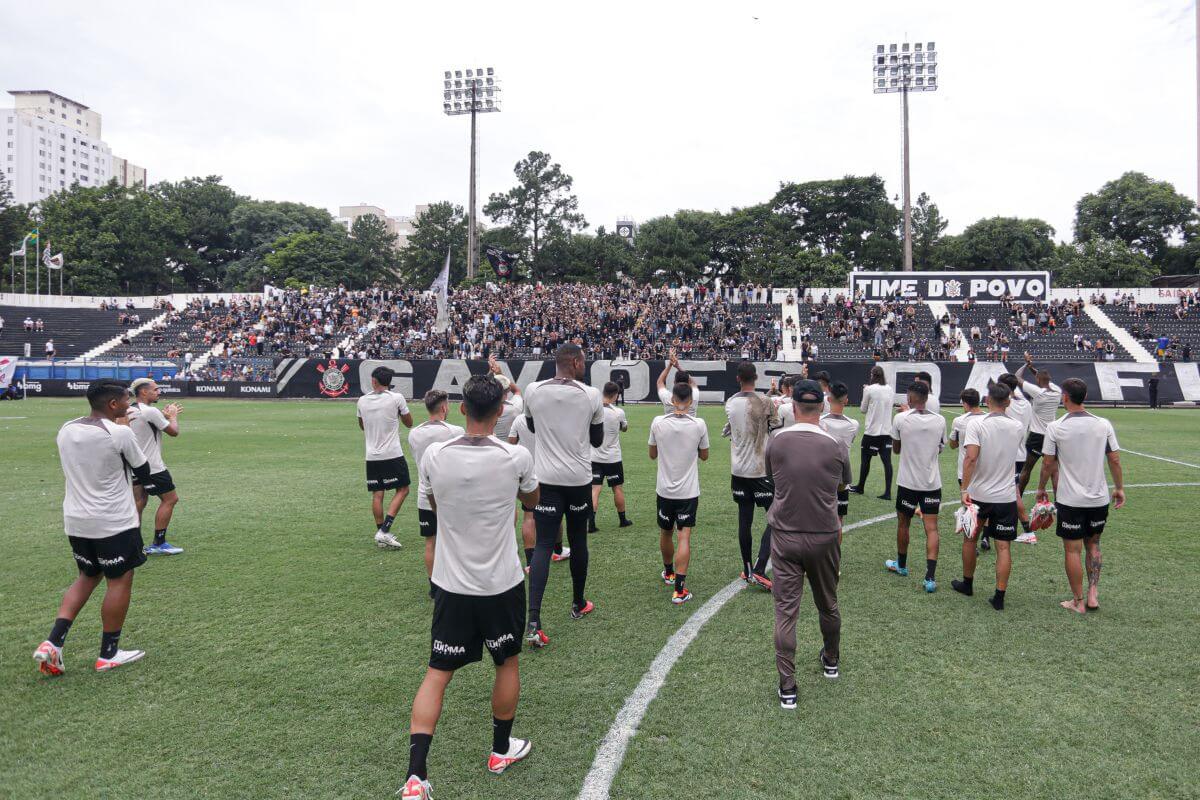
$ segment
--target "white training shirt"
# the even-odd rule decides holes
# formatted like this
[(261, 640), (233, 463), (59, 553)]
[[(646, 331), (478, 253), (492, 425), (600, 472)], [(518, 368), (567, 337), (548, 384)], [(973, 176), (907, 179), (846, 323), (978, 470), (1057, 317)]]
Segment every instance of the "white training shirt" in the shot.
[(819, 427), (846, 445), (848, 451), (857, 435), (860, 425), (858, 421), (840, 414), (830, 413), (823, 414), (819, 421)]
[(1052, 383), (1044, 390), (1035, 384), (1028, 382), (1022, 382), (1022, 391), (1029, 399), (1032, 410), (1030, 429), (1032, 433), (1045, 434), (1048, 425), (1055, 421), (1062, 394), (1061, 387)]
[(1048, 426), (1043, 454), (1056, 457), (1058, 464), (1058, 477), (1055, 501), (1070, 506), (1088, 508), (1107, 505), (1111, 499), (1105, 471), (1108, 453), (1120, 450), (1112, 422), (1085, 411), (1067, 413)]
[(970, 485), (966, 489), (973, 500), (985, 503), (1000, 503), (1015, 502), (1017, 498), (1016, 476), (1014, 470), (1013, 454), (1025, 434), (1021, 423), (1003, 414), (989, 413), (966, 427), (964, 446), (975, 445), (979, 447), (979, 454)]
[(524, 414), (524, 402), (520, 395), (514, 395), (503, 402), (501, 413), (496, 423), (494, 435), (502, 440), (507, 440), (508, 435), (515, 420)]
[(872, 384), (864, 387), (860, 409), (865, 415), (864, 436), (889, 436), (892, 432), (892, 410), (895, 399), (894, 389), (888, 384)]
[(131, 403), (128, 412), (129, 427), (133, 432), (138, 445), (148, 459), (151, 473), (159, 473), (166, 470), (161, 451), (162, 433), (170, 423), (160, 410), (149, 404)]
[(431, 420), (417, 426), (410, 431), (408, 438), (408, 443), (413, 455), (413, 459), (418, 468), (417, 507), (424, 510), (431, 510), (424, 489), (422, 474), (419, 469), (424, 453), (431, 444), (447, 441), (465, 434), (464, 428), (441, 420)]
[(896, 415), (893, 424), (893, 440), (901, 443), (897, 485), (915, 491), (929, 491), (940, 490), (942, 486), (939, 457), (944, 445), (945, 425), (941, 416), (926, 409), (911, 409)]
[(534, 455), (534, 469), (539, 481), (552, 485), (567, 486), (590, 486), (592, 478), (591, 463), (590, 425), (603, 423), (603, 399), (599, 390), (575, 380), (554, 378), (530, 384), (525, 395), (525, 417), (532, 419), (532, 429), (537, 435), (539, 444)]
[(1014, 461), (1018, 462), (1026, 460), (1027, 456), (1025, 445), (1025, 441), (1032, 422), (1032, 406), (1019, 390), (1012, 392), (1010, 403), (1005, 412), (1006, 416), (1018, 422), (1022, 427), (1022, 434), (1015, 452)]
[[(725, 407), (731, 444), (731, 474), (738, 477), (755, 478), (766, 478), (765, 452), (770, 430), (779, 429), (778, 408), (770, 398), (753, 392), (739, 391), (727, 400)], [(761, 420), (756, 426), (751, 416), (751, 403), (760, 404)]]
[(69, 536), (91, 539), (103, 539), (141, 525), (135, 504), (128, 469), (148, 464), (146, 457), (138, 446), (135, 435), (129, 427), (113, 423), (106, 419), (85, 417), (64, 423), (57, 436), (57, 445), (66, 482), (63, 509), (65, 533)]
[[(665, 416), (674, 413), (672, 388), (667, 387), (658, 390), (658, 396), (663, 406)], [(698, 387), (692, 387), (692, 397), (687, 412), (689, 416), (695, 417), (697, 407), (699, 391)]]
[(436, 442), (428, 446), (420, 463), (420, 482), (426, 496), (438, 504), (438, 538), (432, 580), (436, 586), (453, 593), (480, 596), (492, 596), (506, 592), (522, 582), (525, 576), (517, 550), (514, 525), (513, 504), (518, 492), (530, 492), (539, 485), (533, 474), (532, 459), (526, 450), (489, 436), (463, 436), (443, 442)]
[(980, 411), (975, 413), (964, 413), (954, 418), (951, 425), (949, 440), (958, 443), (957, 454), (957, 479), (961, 482), (963, 475), (963, 464), (966, 452), (965, 445), (965, 432), (968, 425), (986, 416), (986, 412)]
[(603, 408), (604, 420), (604, 440), (600, 448), (591, 448), (591, 462), (609, 464), (622, 462), (622, 453), (620, 441), (620, 433), (628, 430), (627, 418), (623, 409), (605, 404)]
[(357, 403), (357, 415), (363, 422), (367, 461), (378, 461), (400, 458), (404, 455), (399, 436), (399, 417), (410, 412), (404, 397), (398, 392), (385, 390), (381, 392), (373, 391), (360, 397)]
[(706, 424), (699, 418), (674, 413), (653, 419), (647, 444), (658, 447), (656, 492), (665, 499), (690, 499), (700, 496), (700, 486), (698, 474), (698, 450), (709, 448), (709, 438)]
[(792, 397), (788, 396), (783, 398), (777, 405), (777, 411), (780, 422), (780, 426), (771, 430), (772, 438), (786, 428), (795, 424), (795, 411)]
[(509, 434), (509, 439), (516, 438), (518, 445), (526, 449), (530, 453), (531, 458), (535, 458), (536, 448), (536, 435), (529, 430), (525, 416), (523, 415), (515, 420)]

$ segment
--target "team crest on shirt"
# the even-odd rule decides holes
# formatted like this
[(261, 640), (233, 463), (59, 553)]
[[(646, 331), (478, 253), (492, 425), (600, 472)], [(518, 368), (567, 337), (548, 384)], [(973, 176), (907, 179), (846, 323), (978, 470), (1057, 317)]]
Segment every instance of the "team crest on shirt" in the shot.
[(338, 365), (336, 359), (330, 358), (328, 365), (317, 363), (316, 368), (321, 375), (318, 387), (321, 394), (330, 397), (339, 397), (349, 392), (350, 387), (346, 374), (350, 369), (349, 365)]

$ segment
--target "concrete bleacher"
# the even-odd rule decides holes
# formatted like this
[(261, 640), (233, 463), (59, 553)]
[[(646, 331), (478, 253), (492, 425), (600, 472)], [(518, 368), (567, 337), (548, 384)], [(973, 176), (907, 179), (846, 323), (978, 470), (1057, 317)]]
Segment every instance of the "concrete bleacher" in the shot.
[[(831, 338), (828, 327), (837, 314), (835, 303), (826, 304), (816, 303), (798, 303), (790, 314), (790, 307), (784, 307), (785, 322), (790, 315), (796, 319), (796, 330), (784, 329), (785, 351), (799, 353), (802, 349), (798, 334), (809, 328), (809, 341), (817, 345), (818, 358), (822, 361), (854, 361), (873, 358), (876, 348), (873, 333), (869, 331), (864, 339), (861, 330), (858, 335)], [(901, 339), (898, 358), (902, 360), (907, 359), (908, 343), (918, 343), (923, 339), (932, 346), (937, 344), (938, 336), (935, 327), (936, 321), (928, 305), (924, 303), (909, 303), (898, 314)], [(867, 315), (879, 315), (879, 306), (869, 306)], [(904, 310), (912, 308), (911, 317)]]
[[(121, 313), (139, 314), (142, 324), (164, 313), (154, 308), (139, 308), (103, 311), (96, 308), (22, 306), (2, 305), (0, 309), (4, 322), (3, 330), (0, 334), (0, 354), (23, 355), (26, 342), (30, 345), (31, 358), (43, 358), (46, 341), (53, 339), (57, 359), (75, 359), (120, 334), (128, 326), (122, 326), (118, 320)], [(43, 320), (44, 331), (24, 331), (24, 319)]]
[(1146, 305), (1139, 314), (1130, 312), (1126, 306), (1109, 304), (1102, 307), (1105, 315), (1115, 324), (1138, 340), (1151, 352), (1155, 351), (1157, 338), (1164, 336), (1171, 340), (1174, 350), (1171, 356), (1176, 360), (1196, 361), (1200, 343), (1200, 313), (1194, 308), (1181, 319), (1176, 317), (1176, 304)]
[[(951, 312), (959, 317), (961, 330), (968, 346), (973, 349), (977, 360), (985, 360), (989, 337), (989, 319), (995, 319), (998, 328), (1008, 339), (1010, 360), (1020, 358), (1023, 352), (1030, 352), (1035, 360), (1064, 361), (1097, 359), (1095, 349), (1079, 350), (1075, 342), (1076, 334), (1093, 343), (1098, 340), (1113, 341), (1116, 348), (1114, 359), (1119, 361), (1132, 360), (1131, 354), (1084, 313), (1075, 314), (1068, 325), (1067, 314), (1061, 310), (1054, 314), (1047, 306), (1047, 312), (1055, 316), (1056, 326), (1044, 333), (1039, 325), (1022, 326), (1028, 338), (1023, 343), (1011, 330), (1012, 311), (997, 304), (975, 306), (969, 309), (951, 307)], [(973, 326), (978, 326), (982, 335), (980, 341), (972, 341), (970, 335)]]

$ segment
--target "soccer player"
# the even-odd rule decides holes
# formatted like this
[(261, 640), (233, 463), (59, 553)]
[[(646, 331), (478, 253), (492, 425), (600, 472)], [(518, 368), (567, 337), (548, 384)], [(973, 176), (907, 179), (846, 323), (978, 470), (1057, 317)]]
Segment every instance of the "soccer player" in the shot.
[(685, 371), (680, 368), (675, 350), (672, 349), (662, 371), (657, 380), (657, 394), (663, 406), (664, 416), (673, 413), (672, 389), (667, 387), (667, 379), (672, 367), (676, 370), (673, 383), (687, 383), (692, 390), (692, 400), (688, 410), (689, 415), (695, 417), (698, 400), (698, 388), (694, 379)]
[(935, 576), (939, 548), (938, 517), (941, 501), (941, 476), (938, 458), (944, 446), (945, 424), (940, 415), (930, 412), (926, 406), (929, 395), (929, 384), (916, 379), (907, 390), (908, 410), (897, 413), (893, 425), (893, 450), (900, 456), (896, 503), (897, 519), (897, 558), (887, 560), (884, 565), (890, 572), (907, 577), (907, 555), (912, 517), (920, 509), (926, 537), (926, 566), (924, 588), (927, 593), (933, 593), (937, 587)]
[[(409, 491), (410, 477), (400, 440), (398, 420), (408, 428), (412, 428), (413, 418), (403, 395), (390, 389), (394, 371), (385, 366), (379, 366), (371, 374), (372, 391), (362, 396), (357, 403), (358, 425), (365, 433), (367, 488), (372, 494), (372, 509), (377, 529), (374, 539), (380, 548), (400, 548), (401, 544), (391, 533), (391, 526)], [(383, 504), (385, 492), (390, 489), (396, 491), (385, 514)]]
[[(664, 568), (661, 574), (665, 583), (675, 585), (671, 602), (678, 605), (691, 600), (692, 596), (686, 587), (686, 575), (690, 559), (690, 536), (696, 522), (700, 489), (697, 459), (707, 461), (709, 452), (709, 438), (706, 424), (701, 419), (688, 415), (692, 404), (692, 387), (686, 383), (676, 383), (672, 390), (673, 412), (652, 420), (648, 442), (650, 459), (658, 462), (656, 483), (658, 524), (660, 531), (660, 547)], [(678, 529), (678, 547), (673, 541), (673, 532)]]
[[(1073, 599), (1061, 602), (1062, 607), (1080, 613), (1099, 609), (1098, 591), (1102, 561), (1100, 539), (1108, 519), (1110, 496), (1103, 466), (1107, 463), (1114, 485), (1111, 497), (1113, 507), (1120, 508), (1126, 503), (1118, 444), (1113, 427), (1108, 420), (1090, 414), (1084, 407), (1088, 387), (1081, 379), (1069, 378), (1062, 384), (1062, 397), (1067, 413), (1047, 426), (1043, 451), (1044, 460), (1038, 483), (1038, 500), (1048, 500), (1046, 489), (1048, 481), (1053, 483), (1057, 513), (1057, 534), (1064, 542), (1065, 567)], [(1083, 591), (1085, 552), (1088, 590), (1085, 603)]]
[[(848, 388), (843, 382), (831, 383), (825, 401), (831, 410), (820, 417), (819, 427), (845, 444), (848, 453), (860, 428), (858, 421), (845, 416), (845, 408), (848, 403)], [(837, 497), (837, 513), (839, 520), (838, 540), (840, 545), (842, 534), (842, 523), (848, 512), (849, 496), (848, 487), (838, 488)]]
[(55, 676), (64, 674), (62, 650), (71, 625), (103, 578), (107, 581), (101, 615), (103, 633), (95, 670), (105, 671), (137, 661), (146, 654), (141, 650), (119, 650), (120, 633), (129, 607), (134, 570), (146, 561), (139, 526), (139, 520), (129, 477), (130, 471), (143, 481), (150, 481), (150, 467), (131, 430), (115, 421), (128, 415), (129, 391), (121, 382), (104, 379), (90, 383), (87, 393), (91, 414), (63, 424), (57, 436), (57, 445), (65, 477), (64, 526), (79, 573), (63, 597), (50, 635), (37, 648), (32, 656), (42, 674)]
[(932, 380), (932, 375), (927, 371), (920, 371), (914, 374), (914, 380), (924, 381), (929, 390), (929, 395), (925, 406), (926, 410), (935, 415), (940, 414), (940, 401), (937, 395), (934, 391)]
[(515, 496), (528, 507), (538, 505), (538, 483), (534, 477), (532, 460), (525, 450), (499, 440), (492, 435), (501, 410), (503, 389), (491, 375), (473, 375), (463, 387), (463, 410), (466, 417), (466, 433), (450, 440), (429, 444), (419, 465), (419, 481), (432, 510), (438, 514), (439, 538), (433, 576), (435, 592), (428, 671), (414, 699), (411, 718), (408, 777), (400, 793), (405, 800), (428, 800), (431, 792), (427, 771), (427, 756), (441, 712), (445, 691), (456, 670), (481, 659), (485, 647), (497, 668), (492, 695), (492, 750), (486, 768), (496, 775), (531, 754), (531, 742), (511, 736), (520, 690), (518, 660), (524, 623), (525, 597), (524, 576), (512, 533), (512, 503)]
[[(961, 496), (963, 504), (975, 503), (983, 526), (981, 531), (994, 542), (997, 554), (996, 567), (996, 591), (989, 601), (996, 611), (1004, 609), (1004, 599), (1011, 570), (1011, 543), (1015, 540), (1018, 515), (1016, 482), (1013, 475), (1012, 456), (1024, 435), (1023, 424), (1005, 415), (1011, 399), (1011, 391), (1002, 383), (994, 383), (989, 387), (987, 402), (988, 414), (966, 426), (963, 444), (965, 451)], [(964, 536), (962, 554), (964, 579), (952, 581), (952, 589), (968, 596), (973, 595), (973, 581), (977, 557), (974, 543)]]
[(424, 493), (419, 468), (424, 452), (433, 443), (451, 440), (464, 435), (464, 428), (447, 422), (449, 407), (448, 395), (445, 391), (434, 389), (425, 394), (424, 403), (428, 413), (428, 420), (414, 428), (407, 437), (418, 472), (417, 504), (419, 533), (425, 539), (424, 560), (431, 583), (431, 595), (437, 531), (437, 515)]
[(139, 521), (151, 495), (159, 497), (159, 505), (155, 513), (154, 536), (152, 543), (144, 548), (147, 555), (175, 555), (184, 550), (167, 542), (167, 530), (179, 498), (171, 475), (162, 459), (161, 449), (163, 432), (172, 437), (178, 436), (180, 431), (178, 417), (183, 408), (177, 403), (167, 404), (161, 411), (153, 406), (159, 400), (159, 387), (152, 378), (140, 378), (133, 381), (130, 387), (134, 399), (129, 408), (128, 422), (140, 448), (149, 460), (151, 473), (149, 481), (144, 484), (135, 478), (133, 490)]
[(605, 480), (613, 493), (615, 507), (618, 514), (620, 527), (630, 527), (633, 523), (626, 517), (626, 504), (623, 486), (624, 480), (620, 434), (628, 430), (628, 424), (624, 410), (615, 406), (620, 390), (616, 383), (609, 381), (603, 386), (604, 422), (604, 440), (600, 447), (592, 448), (592, 514), (589, 520), (589, 533), (597, 532), (595, 517), (602, 488)]
[[(822, 413), (825, 414), (830, 413), (831, 409), (830, 395), (831, 385), (831, 377), (829, 372), (823, 370), (817, 372), (814, 378), (821, 387), (824, 394), (824, 399)], [(802, 371), (803, 375), (807, 375), (807, 365), (805, 365)]]
[[(1014, 481), (1019, 483), (1020, 477), (1023, 472), (1027, 458), (1026, 442), (1032, 423), (1033, 414), (1031, 405), (1020, 390), (1020, 380), (1010, 372), (997, 377), (997, 381), (1010, 389), (1010, 402), (1005, 414), (1022, 425), (1022, 434), (1015, 456)], [(1033, 544), (1037, 543), (1036, 533), (1032, 532), (1020, 491), (1017, 492), (1018, 518), (1023, 532), (1016, 537), (1017, 542)]]
[(869, 383), (864, 385), (860, 410), (865, 416), (865, 425), (861, 442), (860, 471), (857, 484), (849, 490), (860, 495), (864, 493), (872, 456), (877, 454), (883, 465), (885, 480), (885, 489), (878, 499), (891, 500), (891, 489), (893, 472), (891, 459), (892, 447), (892, 409), (895, 402), (895, 391), (886, 381), (884, 370), (878, 364), (870, 369)]
[[(521, 505), (520, 527), (526, 564), (525, 572), (529, 574), (535, 549), (536, 533), (533, 508)], [(524, 447), (530, 454), (531, 458), (535, 457), (537, 444), (536, 436), (529, 428), (523, 413), (514, 422), (508, 437), (508, 443)], [(553, 563), (569, 560), (571, 554), (569, 546), (564, 548), (562, 530), (560, 525), (551, 557)]]
[(543, 629), (540, 611), (548, 576), (552, 549), (564, 516), (571, 554), (572, 598), (571, 617), (578, 620), (594, 611), (596, 606), (585, 598), (588, 565), (587, 522), (591, 513), (591, 448), (603, 444), (603, 401), (599, 391), (583, 382), (586, 362), (583, 349), (575, 343), (563, 343), (556, 351), (556, 377), (529, 385), (525, 395), (525, 414), (528, 427), (539, 438), (534, 460), (534, 471), (540, 484), (541, 499), (534, 509), (536, 543), (530, 574), (529, 613), (525, 641), (533, 647), (545, 647), (550, 641)]
[(507, 440), (513, 424), (516, 419), (524, 414), (524, 404), (519, 388), (515, 382), (504, 376), (493, 353), (489, 358), (488, 364), (490, 373), (494, 375), (504, 390), (504, 399), (502, 412), (496, 426), (495, 436), (503, 441)]
[[(1025, 363), (1016, 373), (1023, 393), (1029, 399), (1032, 409), (1030, 429), (1025, 445), (1027, 455), (1019, 480), (1019, 492), (1024, 493), (1038, 460), (1042, 455), (1042, 448), (1047, 427), (1055, 420), (1062, 396), (1062, 388), (1052, 382), (1050, 371), (1045, 369), (1039, 370), (1034, 367), (1030, 353), (1024, 353)], [(1033, 372), (1036, 383), (1032, 383), (1023, 377), (1027, 369)]]
[(771, 432), (774, 435), (795, 423), (794, 408), (792, 399), (793, 387), (798, 378), (794, 375), (785, 375), (779, 381), (780, 396), (773, 399), (777, 409), (780, 425)]
[[(737, 378), (740, 390), (728, 399), (725, 405), (727, 420), (721, 435), (731, 439), (731, 492), (738, 509), (738, 538), (742, 564), (741, 579), (770, 591), (771, 583), (765, 572), (770, 553), (771, 526), (766, 524), (761, 538), (756, 561), (752, 561), (753, 525), (755, 506), (762, 507), (768, 513), (774, 497), (774, 488), (765, 466), (765, 450), (770, 431), (780, 428), (778, 408), (771, 399), (755, 391), (757, 372), (753, 362), (743, 361), (737, 366)], [(786, 404), (791, 405), (790, 396)]]

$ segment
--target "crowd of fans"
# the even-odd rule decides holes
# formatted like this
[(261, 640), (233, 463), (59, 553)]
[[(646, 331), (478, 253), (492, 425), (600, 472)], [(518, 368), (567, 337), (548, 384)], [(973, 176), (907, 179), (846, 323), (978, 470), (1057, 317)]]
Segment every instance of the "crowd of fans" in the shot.
[(1147, 303), (1138, 303), (1135, 296), (1131, 293), (1113, 298), (1113, 307), (1125, 313), (1129, 332), (1137, 339), (1146, 344), (1159, 361), (1193, 361), (1191, 342), (1183, 339), (1180, 332), (1187, 329), (1183, 323), (1194, 322), (1200, 315), (1200, 299), (1195, 292), (1189, 291), (1180, 295), (1178, 302), (1172, 305)]
[[(946, 316), (931, 323), (927, 314), (923, 319), (920, 312), (926, 307), (920, 302), (912, 299), (895, 298), (879, 303), (867, 303), (859, 296), (837, 295), (831, 299), (826, 292), (817, 299), (808, 294), (808, 320), (793, 324), (790, 317), (787, 328), (798, 335), (802, 361), (818, 360), (822, 352), (816, 332), (829, 341), (849, 345), (876, 361), (891, 360), (952, 360), (961, 342), (961, 336), (957, 328), (957, 317)], [(788, 297), (784, 306), (790, 305)]]

